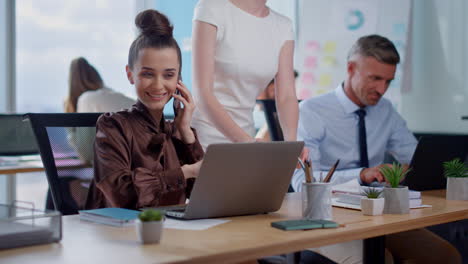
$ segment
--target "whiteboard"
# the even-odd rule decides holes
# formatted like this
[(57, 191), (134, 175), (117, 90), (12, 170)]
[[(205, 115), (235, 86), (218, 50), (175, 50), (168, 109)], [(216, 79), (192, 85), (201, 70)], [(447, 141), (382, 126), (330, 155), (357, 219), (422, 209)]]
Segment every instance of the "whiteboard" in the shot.
[(353, 44), (359, 37), (370, 34), (378, 34), (389, 38), (395, 45), (402, 60), (397, 68), (395, 78), (385, 96), (391, 100), (398, 109), (401, 103), (401, 93), (407, 89), (408, 85), (403, 85), (403, 78), (405, 84), (410, 82), (409, 78), (411, 73), (407, 71), (405, 65), (408, 54), (409, 46), (407, 42), (409, 34), (411, 1), (407, 0), (303, 0), (299, 2), (299, 15), (298, 40), (295, 64), (300, 74), (297, 84), (298, 99), (304, 99), (322, 94), (332, 90), (343, 81), (346, 73), (347, 54)]

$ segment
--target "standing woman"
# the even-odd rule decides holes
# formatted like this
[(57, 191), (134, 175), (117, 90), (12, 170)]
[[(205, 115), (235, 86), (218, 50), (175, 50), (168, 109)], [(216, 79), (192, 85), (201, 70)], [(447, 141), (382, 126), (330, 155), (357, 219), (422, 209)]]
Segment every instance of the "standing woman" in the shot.
[(266, 0), (200, 0), (195, 8), (193, 34), (193, 73), (194, 95), (197, 106), (196, 111), (193, 116), (192, 126), (197, 129), (200, 141), (205, 150), (210, 143), (235, 142), (253, 142), (255, 131), (253, 116), (253, 110), (256, 98), (272, 79), (275, 79), (276, 102), (281, 126), (286, 140), (290, 141), (295, 140), (298, 120), (298, 104), (295, 90), (293, 64), (294, 42), (292, 24), (289, 19), (270, 9), (266, 4)]

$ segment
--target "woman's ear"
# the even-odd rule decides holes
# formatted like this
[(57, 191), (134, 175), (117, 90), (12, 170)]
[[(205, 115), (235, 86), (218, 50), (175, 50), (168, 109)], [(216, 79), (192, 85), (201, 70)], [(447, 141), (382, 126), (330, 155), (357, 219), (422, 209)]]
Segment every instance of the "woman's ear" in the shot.
[(129, 81), (132, 85), (134, 84), (133, 73), (127, 64), (125, 68), (126, 69), (127, 77)]

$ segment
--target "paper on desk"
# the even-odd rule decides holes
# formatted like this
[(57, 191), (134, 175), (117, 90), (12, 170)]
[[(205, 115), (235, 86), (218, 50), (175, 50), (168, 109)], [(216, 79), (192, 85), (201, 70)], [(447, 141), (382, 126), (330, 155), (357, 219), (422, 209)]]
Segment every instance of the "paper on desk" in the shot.
[(360, 194), (361, 192), (361, 187), (357, 179), (354, 179), (347, 182), (341, 184), (335, 185), (332, 186), (332, 192), (351, 193)]
[(231, 221), (232, 220), (211, 219), (189, 220), (179, 220), (168, 218), (167, 217), (164, 223), (164, 228), (172, 229), (187, 230), (205, 230), (212, 227)]
[[(361, 210), (361, 209), (360, 205), (345, 203), (338, 201), (338, 199), (337, 197), (333, 197), (332, 200), (332, 206), (344, 208), (357, 210)], [(421, 204), (423, 205), (409, 207), (411, 208), (409, 209), (429, 208), (433, 206), (431, 205), (427, 205)]]
[[(358, 194), (359, 195), (363, 193), (363, 191), (370, 188), (374, 188), (378, 190), (383, 190), (383, 186), (377, 187), (361, 186), (357, 179), (354, 179), (347, 182), (340, 184), (332, 186), (332, 193), (337, 193)], [(419, 191), (409, 190), (409, 198), (412, 199), (420, 199), (421, 197), (421, 192)]]

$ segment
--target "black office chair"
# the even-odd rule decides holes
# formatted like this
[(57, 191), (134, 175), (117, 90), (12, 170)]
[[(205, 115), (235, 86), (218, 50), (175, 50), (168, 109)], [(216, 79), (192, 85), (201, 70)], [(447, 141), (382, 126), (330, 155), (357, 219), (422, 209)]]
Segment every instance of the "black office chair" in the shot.
[(95, 127), (98, 117), (103, 113), (65, 113), (53, 114), (29, 113), (24, 115), (24, 119), (29, 119), (38, 144), (40, 154), (46, 173), (50, 191), (48, 210), (53, 201), (53, 207), (64, 215), (77, 214), (79, 210), (83, 208), (86, 199), (87, 191), (90, 182), (93, 176), (92, 163), (93, 148), (95, 132)]
[(267, 123), (271, 141), (283, 141), (284, 137), (282, 131), (279, 121), (276, 108), (276, 104), (275, 100), (271, 99), (264, 99), (260, 100), (256, 100), (256, 102), (262, 105), (265, 117), (265, 119)]
[[(262, 99), (260, 100), (256, 100), (256, 102), (262, 105), (265, 117), (267, 123), (271, 141), (284, 141), (284, 137), (282, 131), (279, 121), (276, 108), (276, 104), (275, 100), (271, 99)], [(294, 190), (291, 184), (288, 188), (288, 192), (294, 192)]]
[[(438, 133), (419, 133), (417, 132), (413, 134), (419, 140), (423, 138), (431, 140), (432, 148), (439, 150), (439, 155), (445, 156), (447, 161), (458, 157), (468, 165), (468, 134)], [(446, 240), (456, 247), (462, 256), (463, 263), (468, 263), (468, 219), (428, 227), (428, 229)], [(446, 179), (442, 175), (434, 174), (429, 171), (422, 174), (428, 177), (426, 181), (417, 181), (410, 179), (411, 175), (407, 176), (404, 183), (411, 188), (423, 190), (445, 189), (446, 185)], [(420, 164), (420, 169), (425, 170), (424, 164)], [(429, 156), (426, 162), (433, 162)], [(417, 163), (413, 165), (417, 167)], [(413, 168), (417, 170), (419, 168)]]

